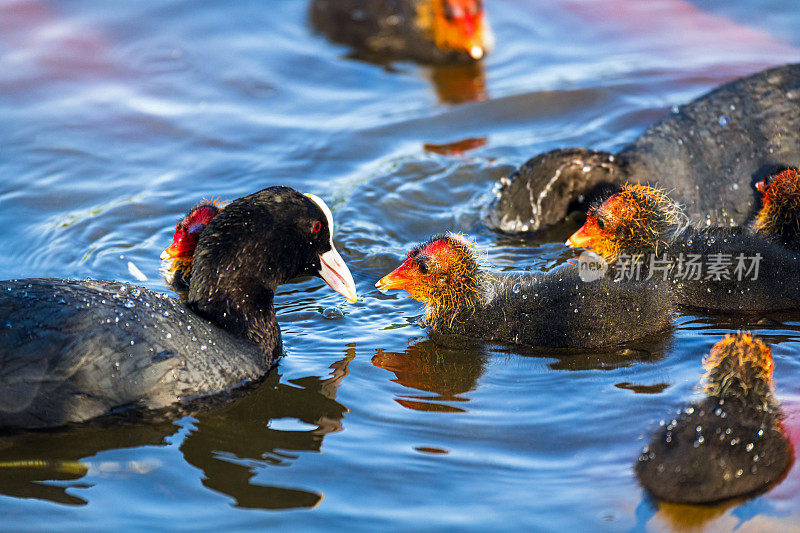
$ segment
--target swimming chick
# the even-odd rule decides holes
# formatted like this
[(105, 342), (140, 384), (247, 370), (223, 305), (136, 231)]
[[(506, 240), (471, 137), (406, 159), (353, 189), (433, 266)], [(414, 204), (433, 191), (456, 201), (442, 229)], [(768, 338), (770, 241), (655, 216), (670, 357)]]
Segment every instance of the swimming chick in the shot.
[(748, 312), (800, 309), (800, 284), (797, 279), (800, 268), (800, 255), (774, 243), (769, 237), (740, 228), (696, 228), (688, 225), (682, 209), (660, 189), (640, 184), (624, 184), (619, 190), (589, 208), (585, 224), (567, 240), (566, 245), (574, 248), (581, 247), (599, 254), (612, 265), (618, 274), (669, 281), (660, 288), (673, 291), (680, 305), (713, 311)]
[(684, 409), (673, 419), (665, 421), (642, 452), (635, 466), (635, 472), (642, 486), (659, 499), (679, 503), (709, 503), (762, 492), (781, 479), (793, 462), (793, 448), (781, 424), (782, 413), (773, 389), (773, 361), (770, 348), (759, 339), (742, 332), (726, 337), (717, 343), (703, 363), (706, 369), (704, 399)]
[(761, 207), (753, 223), (753, 230), (795, 251), (800, 251), (800, 173), (797, 168), (792, 168), (764, 179), (756, 184), (756, 188), (761, 195)]
[(482, 263), (475, 243), (450, 232), (434, 236), (414, 248), (399, 267), (378, 281), (376, 286), (379, 290), (400, 289), (409, 292), (412, 297), (426, 304), (424, 323), (436, 332), (454, 333), (477, 338), (549, 348), (590, 348), (615, 345), (654, 334), (668, 327), (673, 316), (674, 301), (670, 291), (652, 289), (655, 283), (643, 282), (617, 283), (602, 277), (590, 282), (583, 282), (577, 269), (571, 265), (542, 274), (501, 275), (489, 272)]
[(312, 0), (311, 5), (311, 19), (314, 26), (331, 40), (352, 46), (359, 54), (379, 60), (392, 59), (410, 59), (427, 63), (438, 63), (469, 62), (481, 59), (491, 48), (492, 39), (481, 0)]

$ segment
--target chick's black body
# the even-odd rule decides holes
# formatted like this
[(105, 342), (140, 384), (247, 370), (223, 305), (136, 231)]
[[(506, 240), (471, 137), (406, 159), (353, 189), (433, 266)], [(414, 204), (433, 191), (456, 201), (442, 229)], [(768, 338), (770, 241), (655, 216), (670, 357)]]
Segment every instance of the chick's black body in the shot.
[[(672, 282), (672, 289), (680, 305), (713, 311), (732, 312), (756, 312), (800, 309), (800, 285), (797, 281), (800, 270), (800, 255), (758, 235), (751, 234), (740, 228), (714, 228), (706, 231), (689, 228), (679, 233), (668, 246), (655, 255), (654, 262), (665, 255), (671, 266), (666, 278)], [(664, 278), (664, 271), (652, 270), (653, 277), (660, 280)], [(645, 260), (644, 271), (650, 270), (649, 255)], [(689, 262), (701, 266), (694, 269)]]
[[(331, 248), (327, 217), (313, 201), (287, 187), (272, 187), (234, 201), (208, 225), (197, 245), (187, 305), (144, 288), (116, 282), (51, 279), (0, 281), (0, 427), (53, 427), (130, 409), (160, 409), (176, 403), (216, 394), (263, 377), (282, 353), (281, 337), (272, 302), (276, 286), (296, 276), (315, 274), (319, 267), (319, 254)], [(319, 233), (307, 231), (316, 220), (323, 223)]]
[(735, 497), (748, 495), (762, 491), (781, 477), (791, 464), (793, 457), (792, 445), (779, 425), (780, 413), (772, 408), (729, 399), (721, 402), (719, 398), (711, 397), (689, 407), (674, 419), (665, 421), (664, 426), (657, 431), (651, 442), (642, 452), (634, 468), (641, 484), (659, 499), (684, 503), (711, 503)]
[(591, 199), (603, 186), (628, 182), (653, 184), (669, 191), (674, 200), (686, 205), (688, 215), (716, 226), (742, 225), (757, 207), (754, 183), (776, 171), (800, 164), (800, 63), (766, 70), (724, 85), (691, 102), (653, 126), (617, 155), (578, 148), (551, 151), (532, 158), (508, 179), (501, 182), (497, 198), (484, 214), (487, 225), (499, 231), (511, 233), (534, 231), (559, 222), (585, 199)]
[(739, 331), (718, 341), (703, 362), (706, 369), (705, 399), (679, 411), (679, 415), (661, 422), (649, 445), (644, 448), (635, 465), (635, 471), (642, 485), (659, 499), (683, 503), (710, 503), (763, 491), (783, 477), (793, 461), (793, 448), (781, 423), (782, 414), (772, 383), (773, 363), (770, 350), (760, 339)]
[(451, 320), (441, 320), (438, 330), (491, 340), (523, 344), (546, 348), (582, 349), (612, 346), (642, 338), (662, 331), (669, 326), (673, 317), (675, 303), (670, 290), (660, 290), (656, 283), (630, 281), (619, 284), (607, 278), (583, 282), (576, 268), (568, 267), (539, 275), (503, 276), (485, 275), (480, 293), (476, 296), (474, 307), (460, 312)]

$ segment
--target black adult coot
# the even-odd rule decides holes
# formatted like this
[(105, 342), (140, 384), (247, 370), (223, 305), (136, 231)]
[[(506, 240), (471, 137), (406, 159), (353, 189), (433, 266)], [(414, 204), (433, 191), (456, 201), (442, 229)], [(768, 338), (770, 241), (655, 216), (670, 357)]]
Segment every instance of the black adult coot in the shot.
[(773, 363), (770, 349), (760, 340), (744, 333), (727, 336), (714, 346), (704, 364), (706, 371), (705, 399), (686, 408), (673, 419), (665, 421), (642, 452), (635, 466), (635, 472), (642, 486), (660, 500), (682, 503), (709, 503), (762, 492), (781, 479), (793, 462), (793, 447), (781, 424), (782, 414), (778, 400), (774, 397), (772, 377)]
[(351, 302), (357, 298), (353, 278), (332, 243), (333, 218), (323, 200), (285, 187), (271, 187), (234, 201), (212, 219), (199, 237), (193, 259), (189, 292), (186, 303), (140, 287), (118, 282), (51, 279), (0, 281), (0, 427), (52, 427), (131, 409), (156, 410), (211, 395), (260, 380), (283, 353), (280, 330), (274, 314), (273, 297), (278, 285), (298, 276), (317, 275)]
[(358, 54), (379, 60), (392, 59), (409, 59), (429, 63), (446, 63), (474, 61), (482, 58), (491, 46), (491, 38), (481, 0), (311, 0), (311, 20), (316, 29), (333, 40), (353, 47)]
[(563, 220), (571, 209), (584, 209), (596, 192), (607, 184), (646, 183), (669, 190), (675, 200), (687, 206), (687, 214), (713, 226), (741, 225), (751, 217), (756, 206), (753, 184), (776, 171), (800, 165), (800, 63), (770, 69), (727, 83), (684, 106), (650, 128), (635, 141), (616, 154), (578, 148), (554, 150), (532, 158), (511, 176), (500, 181), (496, 197), (484, 214), (485, 224), (498, 231), (512, 233), (535, 231)]
[(631, 277), (654, 278), (669, 282), (662, 285), (663, 289), (672, 291), (681, 305), (714, 311), (733, 312), (749, 312), (800, 309), (800, 254), (774, 242), (770, 237), (741, 228), (716, 227), (699, 229), (688, 225), (680, 207), (661, 190), (644, 185), (624, 184), (621, 189), (589, 210), (585, 224), (565, 243), (572, 247), (582, 247), (600, 254), (613, 265), (617, 277)]
[(616, 283), (602, 277), (593, 281), (582, 281), (577, 269), (571, 266), (536, 275), (503, 275), (490, 273), (481, 266), (474, 243), (452, 233), (434, 236), (413, 249), (398, 268), (377, 282), (376, 287), (382, 291), (393, 289), (406, 290), (414, 298), (426, 304), (425, 324), (435, 332), (452, 333), (489, 340), (529, 345), (533, 347), (579, 349), (612, 346), (654, 334), (668, 327), (673, 316), (674, 301), (669, 290), (658, 290), (655, 283), (639, 281)]

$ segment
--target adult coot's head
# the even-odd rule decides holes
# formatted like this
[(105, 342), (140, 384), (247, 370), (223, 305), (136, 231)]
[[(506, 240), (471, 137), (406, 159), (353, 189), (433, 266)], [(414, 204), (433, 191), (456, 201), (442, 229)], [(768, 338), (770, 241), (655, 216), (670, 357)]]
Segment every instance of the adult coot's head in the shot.
[(188, 303), (199, 312), (230, 328), (235, 328), (235, 324), (227, 324), (229, 317), (233, 316), (245, 320), (244, 328), (251, 328), (249, 322), (259, 315), (261, 309), (270, 308), (276, 286), (298, 276), (319, 276), (332, 288), (351, 302), (356, 301), (356, 290), (352, 276), (332, 243), (333, 221), (331, 211), (321, 199), (313, 195), (303, 195), (288, 187), (271, 187), (233, 201), (217, 214), (199, 236), (193, 258)]

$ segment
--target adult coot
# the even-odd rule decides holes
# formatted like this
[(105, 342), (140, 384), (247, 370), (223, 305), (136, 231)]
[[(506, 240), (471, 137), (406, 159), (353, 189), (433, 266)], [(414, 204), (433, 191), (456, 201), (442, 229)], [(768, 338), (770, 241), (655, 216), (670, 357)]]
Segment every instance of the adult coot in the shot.
[(357, 53), (374, 59), (410, 59), (428, 63), (445, 63), (473, 61), (482, 58), (491, 46), (491, 38), (481, 0), (312, 0), (311, 5), (311, 22), (318, 30), (333, 40), (353, 47)]
[(722, 226), (741, 225), (752, 215), (755, 204), (754, 184), (775, 171), (800, 165), (800, 63), (769, 69), (724, 85), (682, 107), (649, 129), (635, 141), (616, 154), (578, 148), (554, 150), (532, 158), (511, 176), (500, 181), (495, 199), (484, 214), (487, 226), (502, 232), (514, 233), (538, 230), (561, 221), (572, 208), (585, 208), (585, 202), (606, 185), (628, 182), (647, 183), (669, 190), (674, 199), (686, 205), (688, 214), (710, 225)]
[(641, 485), (659, 499), (681, 503), (710, 503), (761, 492), (780, 480), (793, 462), (793, 448), (781, 424), (782, 414), (778, 400), (774, 397), (772, 377), (773, 363), (770, 349), (760, 340), (744, 333), (727, 336), (714, 346), (704, 364), (707, 370), (704, 399), (684, 409), (673, 420), (666, 420), (640, 455), (634, 469)]
[(615, 345), (644, 337), (668, 328), (673, 316), (674, 301), (670, 290), (659, 290), (656, 283), (640, 281), (616, 283), (601, 276), (593, 281), (583, 281), (577, 269), (570, 266), (542, 274), (506, 275), (489, 273), (481, 264), (473, 242), (451, 233), (432, 237), (412, 250), (400, 266), (376, 283), (378, 290), (400, 289), (408, 291), (412, 297), (426, 304), (425, 324), (435, 331), (538, 347), (581, 349)]
[(322, 199), (284, 187), (271, 187), (232, 202), (209, 222), (196, 243), (188, 297), (185, 303), (140, 287), (117, 282), (52, 279), (27, 279), (0, 282), (0, 427), (52, 427), (131, 409), (153, 410), (219, 393), (261, 379), (282, 353), (281, 333), (274, 314), (273, 297), (278, 285), (298, 276), (317, 275), (351, 302), (357, 298), (353, 278), (332, 243), (333, 218)]

